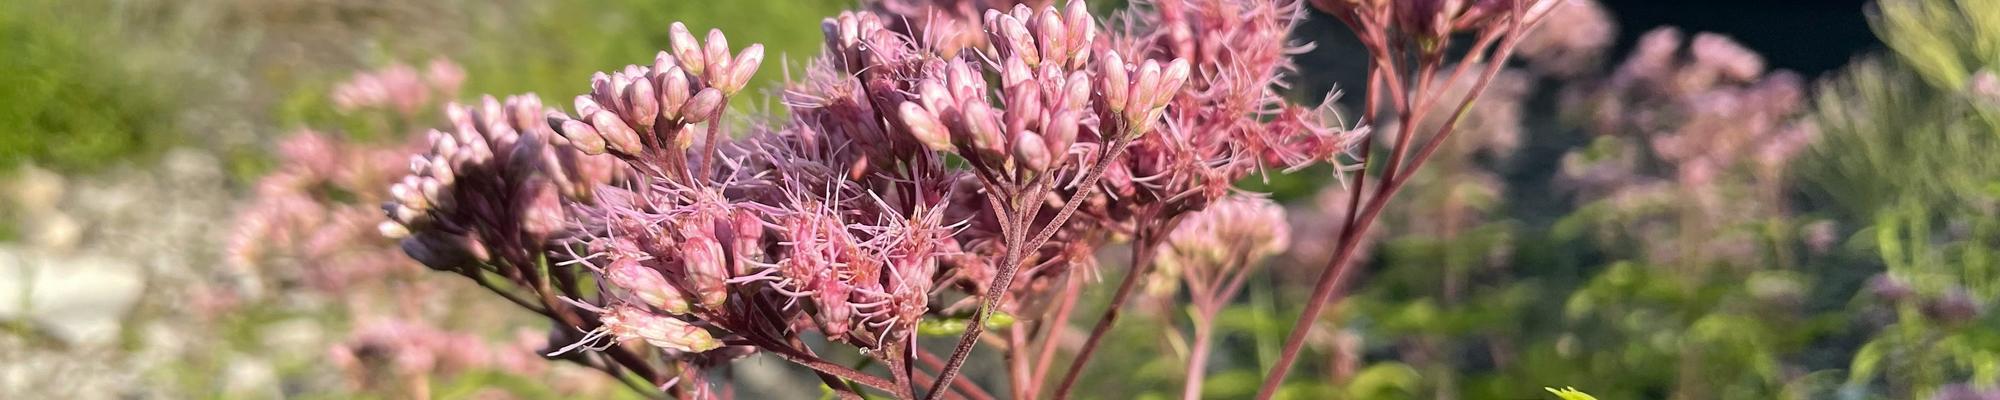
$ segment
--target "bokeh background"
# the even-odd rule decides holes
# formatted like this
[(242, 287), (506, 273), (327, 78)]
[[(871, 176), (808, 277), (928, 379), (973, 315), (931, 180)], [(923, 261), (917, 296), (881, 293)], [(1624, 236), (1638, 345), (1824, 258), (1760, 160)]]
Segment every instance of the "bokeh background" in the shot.
[[(2000, 188), (2000, 0), (1730, 1), (1571, 0), (1477, 106), (1465, 128), (1392, 205), (1356, 280), (1329, 314), (1285, 393), (1290, 398), (1415, 399), (1551, 399), (1542, 386), (1573, 386), (1607, 399), (1988, 399), (2000, 392)], [(516, 0), (8, 0), (0, 9), (0, 398), (634, 398), (607, 378), (538, 359), (548, 327), (471, 286), (400, 259), (392, 243), (373, 235), (378, 203), (417, 132), (438, 122), (438, 104), (484, 95), (534, 92), (555, 100), (586, 91), (589, 73), (647, 60), (666, 43), (668, 21), (724, 30), (736, 41), (765, 43), (771, 54), (756, 86), (767, 92), (818, 49), (818, 19), (855, 6), (848, 1)], [(1206, 392), (1211, 398), (1247, 398), (1271, 362), (1333, 239), (1324, 213), (1341, 208), (1327, 170), (1243, 182), (1288, 203), (1294, 223), (1293, 250), (1269, 263), (1224, 315)], [(1083, 379), (1093, 398), (1168, 398), (1179, 391), (1183, 352), (1170, 292), (1138, 303)], [(1291, 95), (1308, 102), (1359, 82), (1365, 60), (1338, 22), (1312, 11), (1294, 36), (1319, 45), (1300, 57)], [(730, 374), (746, 391), (784, 399), (819, 397), (815, 382), (780, 362), (754, 359)], [(739, 97), (737, 107), (775, 109), (769, 95)], [(1104, 279), (1115, 280), (1122, 267), (1108, 256)], [(1083, 310), (1102, 308), (1101, 292)]]

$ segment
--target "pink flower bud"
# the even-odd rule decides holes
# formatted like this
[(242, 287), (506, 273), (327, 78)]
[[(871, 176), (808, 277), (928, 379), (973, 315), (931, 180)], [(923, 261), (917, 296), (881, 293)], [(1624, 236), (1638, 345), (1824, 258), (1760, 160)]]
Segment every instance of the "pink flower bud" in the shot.
[(504, 172), (508, 181), (517, 182), (525, 180), (539, 172), (543, 153), (546, 149), (542, 139), (519, 140), (510, 148), (504, 149), (508, 154), (504, 168)]
[(851, 331), (853, 311), (852, 306), (848, 301), (852, 293), (852, 288), (832, 277), (821, 277), (815, 286), (816, 292), (814, 299), (817, 308), (814, 314), (815, 319), (824, 334), (830, 338), (840, 338), (845, 336)]
[(643, 303), (672, 314), (683, 315), (690, 312), (690, 304), (679, 288), (671, 286), (662, 274), (629, 258), (614, 257), (603, 274), (612, 286), (622, 289), (638, 297)]
[(721, 342), (715, 339), (706, 330), (675, 318), (658, 315), (637, 307), (623, 304), (617, 304), (606, 310), (600, 318), (606, 332), (619, 340), (642, 339), (650, 345), (664, 349), (695, 353), (704, 352), (721, 347)]
[(595, 113), (599, 111), (606, 111), (591, 95), (580, 95), (575, 97), (573, 103), (576, 115), (583, 116), (587, 116)]
[(641, 153), (645, 150), (641, 139), (636, 132), (622, 121), (614, 113), (607, 111), (599, 111), (588, 116), (592, 126), (605, 140), (612, 150), (625, 155), (636, 155)]
[(658, 98), (650, 81), (646, 79), (633, 79), (631, 84), (626, 87), (623, 101), (627, 108), (623, 114), (631, 125), (641, 131), (646, 131), (650, 132), (660, 112)]
[(955, 105), (954, 99), (944, 84), (935, 79), (925, 79), (918, 84), (918, 99), (925, 110), (934, 113), (941, 113)]
[(708, 66), (707, 73), (711, 80), (717, 80), (718, 74), (725, 73), (730, 69), (732, 62), (727, 39), (723, 32), (718, 29), (712, 29), (708, 32), (705, 42), (705, 49), (704, 56)]
[(1152, 102), (1152, 106), (1156, 108), (1168, 105), (1173, 97), (1178, 93), (1188, 78), (1192, 67), (1185, 59), (1177, 58), (1171, 62), (1162, 73), (1156, 96)]
[(552, 112), (548, 117), (549, 125), (574, 148), (586, 154), (595, 155), (603, 154), (606, 150), (606, 143), (604, 138), (593, 128), (589, 124), (569, 118), (559, 113)]
[(657, 74), (672, 68), (678, 67), (679, 63), (678, 59), (666, 51), (659, 51), (656, 55), (654, 63), (650, 70), (652, 73)]
[(1154, 98), (1160, 96), (1158, 92), (1161, 72), (1161, 67), (1155, 60), (1146, 60), (1140, 68), (1132, 87), (1130, 97), (1125, 104), (1124, 108), (1128, 121), (1135, 125), (1140, 123), (1139, 119), (1152, 108)]
[(984, 77), (972, 66), (963, 60), (955, 60), (946, 66), (947, 85), (954, 99), (969, 99), (978, 98), (983, 99), (986, 95), (986, 82)]
[[(612, 77), (602, 72), (593, 73), (592, 82), (592, 89), (589, 95), (592, 103), (608, 111), (618, 112), (622, 110), (620, 95), (622, 88)], [(582, 108), (581, 101), (578, 108)]]
[(1013, 159), (1020, 165), (1028, 171), (1038, 174), (1048, 168), (1052, 158), (1049, 153), (1048, 146), (1039, 134), (1026, 131), (1018, 131), (1014, 137)]
[(673, 22), (670, 27), (670, 39), (672, 50), (683, 68), (690, 74), (700, 75), (707, 64), (702, 48), (683, 23), (679, 22)]
[(688, 237), (681, 245), (681, 254), (687, 273), (687, 285), (693, 290), (702, 308), (718, 311), (727, 299), (728, 293), (727, 281), (730, 277), (729, 269), (725, 262), (725, 254), (721, 244), (711, 237), (698, 234)]
[(390, 186), (390, 192), (391, 198), (402, 205), (416, 209), (429, 209), (428, 200), (422, 196), (417, 187), (405, 182), (400, 182)]
[[(765, 228), (763, 220), (747, 208), (738, 208), (732, 214), (732, 228), (735, 234), (736, 245), (733, 254), (739, 260), (735, 263), (738, 267), (749, 264), (743, 260), (746, 260), (762, 257), (763, 249), (762, 245), (765, 234)], [(737, 270), (738, 275), (747, 274), (747, 271)]]
[(1108, 53), (1104, 62), (1103, 84), (1101, 85), (1108, 108), (1114, 114), (1121, 114), (1127, 102), (1131, 85), (1127, 72), (1127, 68), (1116, 51)]
[(544, 178), (524, 179), (516, 197), (521, 203), (514, 206), (521, 211), (521, 232), (538, 241), (548, 238), (564, 229), (567, 215), (564, 211), (562, 200), (554, 185)]
[(516, 96), (509, 96), (507, 103), (507, 113), (511, 119), (509, 123), (513, 126), (522, 129), (538, 131), (536, 128), (542, 125), (537, 124), (536, 117), (545, 110), (538, 96), (532, 94)]
[(950, 151), (952, 147), (949, 135), (933, 114), (913, 102), (903, 102), (899, 107), (898, 112), (902, 122), (916, 140), (932, 150), (939, 151)]
[(716, 84), (722, 89), (725, 94), (733, 94), (744, 88), (758, 69), (764, 56), (764, 50), (762, 44), (754, 44), (742, 50), (732, 63), (729, 72), (723, 81)]
[(964, 137), (954, 137), (953, 142), (974, 149), (979, 157), (999, 162), (999, 157), (1005, 153), (1005, 138), (999, 122), (994, 117), (992, 108), (984, 102), (977, 99), (969, 99), (960, 108), (960, 121), (961, 129), (956, 129), (953, 133), (962, 133)]
[(1068, 61), (1070, 51), (1075, 49), (1066, 36), (1069, 32), (1065, 26), (1063, 20), (1054, 7), (1047, 7), (1033, 20), (1033, 32), (1039, 45), (1041, 54), (1054, 63), (1064, 63)]
[(456, 207), (455, 199), (444, 191), (443, 184), (440, 180), (433, 178), (426, 178), (417, 181), (417, 188), (427, 204), (443, 208)]
[(992, 41), (1004, 52), (1003, 56), (1010, 58), (1018, 58), (1030, 65), (1039, 65), (1041, 58), (1032, 35), (1022, 21), (1011, 16), (1001, 16), (989, 28), (994, 36)]
[(1086, 3), (1081, 0), (1074, 0), (1069, 3), (1065, 11), (1066, 15), (1065, 19), (1069, 32), (1066, 36), (1070, 43), (1068, 47), (1074, 51), (1069, 66), (1073, 68), (1082, 68), (1087, 62), (1096, 32), (1096, 21), (1089, 11)]
[(1087, 105), (1092, 88), (1091, 77), (1087, 71), (1072, 71), (1064, 82), (1060, 107), (1064, 109), (1082, 109)]
[(1010, 132), (1021, 131), (1033, 126), (1038, 126), (1043, 109), (1037, 84), (1029, 81), (1008, 91), (1007, 104), (1007, 109), (1003, 116), (1003, 129)]
[(705, 122), (716, 116), (721, 109), (723, 101), (723, 93), (716, 88), (704, 88), (686, 103), (680, 111), (681, 118), (688, 123), (700, 123)]
[(1032, 81), (1034, 77), (1033, 71), (1028, 63), (1017, 57), (1011, 57), (1004, 61), (1004, 66), (1001, 72), (1001, 77), (1000, 81), (1002, 89), (1012, 88), (1021, 84)]
[(663, 119), (678, 120), (682, 119), (681, 109), (692, 94), (691, 84), (686, 71), (679, 67), (672, 67), (660, 73), (660, 83), (659, 88), (661, 115)]
[(1048, 153), (1053, 157), (1052, 161), (1059, 161), (1065, 157), (1070, 146), (1075, 143), (1078, 131), (1079, 119), (1079, 112), (1074, 110), (1062, 110), (1051, 117), (1042, 133), (1042, 137), (1046, 142)]
[(393, 221), (383, 221), (377, 225), (378, 232), (382, 237), (392, 239), (402, 239), (410, 237), (412, 233), (407, 226)]

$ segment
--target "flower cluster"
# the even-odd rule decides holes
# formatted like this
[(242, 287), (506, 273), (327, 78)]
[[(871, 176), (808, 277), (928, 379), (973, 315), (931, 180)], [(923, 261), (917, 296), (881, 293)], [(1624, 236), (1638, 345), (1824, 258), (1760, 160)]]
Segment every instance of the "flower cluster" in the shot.
[(390, 201), (383, 206), (390, 219), (379, 227), (384, 236), (401, 239), (404, 251), (431, 268), (450, 270), (499, 259), (515, 265), (531, 265), (551, 240), (564, 236), (567, 216), (561, 198), (588, 201), (591, 188), (611, 182), (620, 172), (609, 159), (589, 156), (565, 146), (557, 146), (553, 135), (543, 122), (544, 108), (534, 95), (508, 97), (504, 103), (486, 96), (478, 106), (447, 105), (446, 112), (452, 126), (451, 131), (430, 130), (428, 152), (409, 160), (410, 174), (390, 186)]
[[(882, 2), (873, 12), (849, 12), (823, 21), (824, 51), (780, 95), (787, 119), (728, 118), (730, 99), (741, 93), (763, 60), (760, 44), (734, 51), (719, 30), (699, 41), (679, 22), (671, 26), (670, 44), (651, 64), (597, 74), (569, 111), (546, 109), (531, 96), (448, 109), (454, 130), (433, 132), (430, 151), (413, 162), (413, 174), (392, 186), (385, 233), (404, 238), (405, 251), (429, 266), (461, 273), (583, 335), (557, 334), (569, 343), (553, 355), (627, 367), (656, 386), (680, 381), (692, 394), (707, 391), (695, 372), (756, 350), (810, 367), (839, 392), (853, 382), (907, 398), (917, 397), (914, 360), (937, 360), (916, 344), (918, 323), (945, 321), (964, 325), (958, 348), (938, 366), (930, 397), (963, 389), (950, 384), (996, 313), (1012, 314), (1010, 352), (1027, 350), (1038, 336), (1045, 367), (1080, 287), (1077, 271), (1111, 240), (1133, 239), (1134, 269), (1071, 369), (1070, 382), (1162, 245), (1172, 241), (1177, 264), (1237, 264), (1211, 293), (1247, 274), (1247, 265), (1286, 243), (1282, 214), (1268, 201), (1234, 197), (1233, 183), (1252, 174), (1338, 160), (1369, 132), (1328, 124), (1326, 109), (1295, 105), (1280, 96), (1296, 45), (1287, 36), (1304, 11), (1297, 2), (1246, 0), (1160, 0), (1131, 10), (1109, 30), (1082, 3), (969, 10), (973, 2)], [(800, 343), (807, 332), (860, 348), (892, 368), (892, 381), (820, 359)], [(1511, 19), (1484, 1), (1451, 23), (1465, 27)], [(1031, 376), (1015, 367), (1019, 393), (1038, 393), (1047, 368)], [(497, 271), (515, 285), (492, 285), (483, 278)], [(1213, 251), (1240, 251), (1219, 262)], [(1185, 218), (1189, 234), (1171, 235)]]
[[(1803, 79), (1787, 71), (1766, 72), (1761, 57), (1724, 37), (1703, 32), (1689, 39), (1671, 27), (1644, 34), (1630, 57), (1602, 82), (1571, 91), (1566, 101), (1585, 111), (1599, 137), (1591, 146), (1564, 156), (1558, 180), (1575, 198), (1587, 202), (1604, 201), (1628, 220), (1619, 230), (1642, 232), (1644, 241), (1662, 241), (1670, 237), (1707, 238), (1716, 243), (1690, 243), (1684, 247), (1710, 249), (1701, 255), (1677, 254), (1667, 246), (1653, 246), (1668, 253), (1651, 255), (1655, 260), (1714, 259), (1754, 262), (1756, 258), (1739, 238), (1712, 232), (1727, 229), (1730, 221), (1752, 220), (1757, 215), (1783, 214), (1785, 210), (1744, 205), (1783, 205), (1784, 167), (1815, 138), (1817, 130), (1800, 116), (1805, 107)], [(1683, 209), (1705, 223), (1680, 224), (1687, 219), (1658, 211)], [(1680, 230), (1710, 229), (1708, 234), (1673, 233), (1668, 225), (1683, 225)], [(1733, 201), (1731, 196), (1746, 196), (1755, 201)]]
[(440, 58), (430, 61), (422, 72), (413, 67), (403, 64), (393, 64), (376, 71), (360, 74), (334, 87), (331, 96), (337, 110), (351, 112), (367, 109), (385, 109), (405, 116), (414, 115), (432, 106), (437, 99), (447, 99), (457, 94), (465, 78), (465, 73), (458, 65), (447, 59)]

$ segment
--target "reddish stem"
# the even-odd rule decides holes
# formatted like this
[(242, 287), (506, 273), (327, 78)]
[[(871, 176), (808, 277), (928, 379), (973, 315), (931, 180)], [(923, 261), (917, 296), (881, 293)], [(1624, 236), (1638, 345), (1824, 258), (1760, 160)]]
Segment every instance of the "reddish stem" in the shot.
[[(1157, 251), (1159, 232), (1155, 232), (1158, 227), (1141, 226), (1136, 231), (1132, 246), (1133, 258), (1130, 268), (1103, 314), (1092, 330), (1086, 341), (1075, 357), (1053, 395), (1055, 399), (1065, 399), (1080, 375), (1082, 369), (1117, 319), (1120, 314), (1120, 310), (1136, 287), (1140, 277), (1149, 272)], [(1142, 221), (1151, 213), (1141, 214)]]
[[(1110, 163), (1122, 156), (1133, 139), (1125, 133), (1113, 141), (1109, 152), (1091, 166), (1074, 196), (1066, 202), (1064, 208), (1050, 220), (1036, 239), (1025, 242), (1010, 240), (1007, 260), (1000, 267), (979, 308), (961, 336), (959, 343), (941, 371), (938, 381), (933, 383), (930, 394), (924, 397), (928, 400), (936, 400), (957, 375), (983, 333), (985, 323), (993, 310), (997, 308), (999, 300), (1011, 286), (1015, 272), (1019, 269), (1024, 253), (1030, 249), (1037, 248), (1055, 233), (1080, 206), (1095, 194), (1097, 183)], [(1031, 206), (1017, 212), (1028, 215), (1022, 219), (1031, 223), (1040, 206), (1040, 199), (1034, 199)], [(1030, 227), (1023, 225), (1015, 233), (1023, 233)], [(1046, 175), (1041, 179), (1056, 179), (1051, 175)]]
[(1034, 371), (1027, 391), (1038, 395), (1053, 363), (1056, 350), (1061, 341), (1062, 335), (1068, 326), (1067, 321), (1077, 302), (1081, 286), (1077, 276), (1072, 273), (1066, 279), (1067, 286), (1060, 299), (1060, 304), (1054, 316), (1046, 321), (1049, 327), (1042, 339), (1042, 345), (1037, 358), (1037, 364)]
[(1213, 330), (1212, 325), (1213, 315), (1203, 316), (1204, 321), (1195, 321), (1194, 332), (1194, 340), (1190, 350), (1190, 358), (1186, 369), (1183, 396), (1183, 400), (1196, 400), (1200, 399), (1206, 372), (1206, 367)]
[[(995, 400), (996, 398), (991, 394), (980, 388), (968, 381), (960, 380), (953, 383), (952, 389), (970, 400)], [(936, 355), (922, 349), (918, 349), (916, 353), (917, 359), (928, 367), (938, 369), (942, 369), (943, 363)]]
[(1322, 275), (1286, 343), (1280, 359), (1268, 376), (1260, 389), (1257, 399), (1269, 399), (1274, 395), (1302, 349), (1304, 339), (1315, 326), (1313, 322), (1331, 299), (1333, 293), (1345, 280), (1360, 237), (1364, 236), (1387, 202), (1429, 158), (1449, 136), (1455, 126), (1467, 112), (1475, 99), (1480, 96), (1497, 74), (1500, 67), (1511, 55), (1520, 37), (1538, 21), (1524, 21), (1520, 5), (1517, 0), (1506, 35), (1480, 79), (1466, 95), (1456, 110), (1402, 171), (1385, 170), (1384, 183), (1351, 226), (1343, 231), (1340, 245), (1328, 266), (1329, 272)]

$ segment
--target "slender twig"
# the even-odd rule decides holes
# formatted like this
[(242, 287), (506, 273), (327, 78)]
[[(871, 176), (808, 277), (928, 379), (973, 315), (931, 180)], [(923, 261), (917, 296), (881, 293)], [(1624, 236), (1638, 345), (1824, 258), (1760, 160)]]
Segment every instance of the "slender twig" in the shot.
[(829, 374), (839, 378), (890, 393), (897, 393), (894, 382), (889, 379), (865, 373), (846, 366), (828, 361), (808, 353), (809, 349), (803, 350), (757, 335), (745, 335), (758, 344), (759, 347), (790, 362), (804, 366), (819, 372)]
[[(1121, 134), (1113, 142), (1108, 152), (1090, 167), (1074, 196), (1066, 202), (1064, 209), (1052, 218), (1035, 240), (1027, 242), (1010, 241), (1008, 259), (1000, 267), (981, 304), (962, 335), (958, 345), (940, 373), (938, 382), (933, 383), (931, 391), (925, 398), (935, 400), (956, 376), (983, 333), (985, 322), (1011, 285), (1015, 274), (1022, 262), (1021, 254), (1032, 248), (1036, 248), (1062, 226), (1080, 205), (1096, 192), (1097, 181), (1101, 178), (1105, 169), (1125, 152), (1132, 141), (1131, 135)], [(1037, 198), (1032, 210), (1038, 210), (1040, 205)], [(1053, 174), (1046, 175), (1041, 179), (1054, 179)], [(1026, 231), (1026, 225), (1018, 228)], [(1034, 220), (1031, 215), (1027, 220)]]
[(1066, 276), (1066, 288), (1059, 300), (1060, 304), (1052, 318), (1046, 319), (1048, 329), (1041, 339), (1042, 343), (1034, 370), (1027, 391), (1035, 394), (1039, 394), (1054, 360), (1057, 347), (1061, 342), (1064, 331), (1068, 326), (1069, 317), (1080, 297), (1081, 284), (1077, 276), (1071, 273)]
[(1190, 282), (1190, 301), (1195, 309), (1191, 322), (1194, 328), (1194, 340), (1190, 350), (1191, 355), (1186, 369), (1183, 396), (1184, 400), (1199, 400), (1205, 379), (1207, 362), (1212, 344), (1216, 319), (1222, 310), (1236, 294), (1252, 271), (1252, 259), (1247, 249), (1235, 249), (1228, 263), (1216, 270), (1228, 272), (1214, 276), (1199, 277), (1198, 282)]
[(1406, 169), (1385, 171), (1384, 183), (1360, 214), (1349, 229), (1343, 229), (1341, 242), (1333, 258), (1307, 301), (1307, 306), (1288, 337), (1281, 358), (1266, 378), (1258, 394), (1258, 399), (1268, 399), (1275, 394), (1302, 348), (1304, 339), (1315, 326), (1313, 322), (1331, 299), (1333, 291), (1344, 283), (1355, 249), (1387, 202), (1434, 153), (1469, 109), (1473, 101), (1483, 93), (1502, 65), (1511, 55), (1521, 36), (1538, 21), (1524, 21), (1519, 1), (1516, 0), (1505, 38), (1495, 51), (1496, 57), (1490, 60), (1478, 83), (1465, 96), (1459, 106), (1427, 144), (1418, 151)]
[[(1117, 319), (1124, 304), (1136, 287), (1140, 277), (1146, 274), (1151, 267), (1159, 244), (1159, 227), (1148, 224), (1137, 229), (1132, 244), (1133, 258), (1128, 272), (1121, 282), (1111, 301), (1071, 363), (1062, 380), (1057, 387), (1053, 395), (1056, 400), (1067, 398), (1069, 390), (1074, 386), (1084, 366)], [(1138, 215), (1143, 220), (1151, 214), (1147, 213)]]
[(549, 310), (536, 301), (523, 297), (511, 289), (502, 287), (496, 282), (488, 278), (482, 270), (476, 269), (460, 269), (461, 274), (473, 280), (481, 286), (519, 306), (547, 317), (553, 317)]
[(1204, 321), (1195, 321), (1192, 345), (1190, 349), (1190, 356), (1186, 367), (1183, 400), (1199, 400), (1205, 378), (1207, 360), (1213, 332), (1213, 315), (1203, 316)]
[(889, 356), (883, 358), (891, 372), (896, 388), (893, 392), (898, 398), (907, 399), (914, 399), (916, 395), (909, 367), (912, 361), (907, 358), (909, 352), (904, 349), (905, 345), (899, 344), (889, 346), (888, 351)]
[(1024, 389), (1028, 386), (1026, 382), (1030, 379), (1028, 375), (1029, 371), (1029, 354), (1027, 329), (1024, 324), (1017, 323), (1010, 327), (1007, 332), (1011, 343), (1017, 344), (1007, 348), (1006, 355), (1009, 373), (1011, 380), (1017, 389), (1012, 397), (1016, 399), (1032, 399), (1034, 394)]
[[(995, 396), (966, 380), (957, 380), (952, 387), (953, 391), (971, 400), (996, 400)], [(921, 349), (917, 349), (916, 354), (916, 358), (926, 366), (935, 369), (942, 369), (943, 363), (937, 356), (927, 351)], [(935, 377), (931, 379), (925, 379), (934, 381)]]

